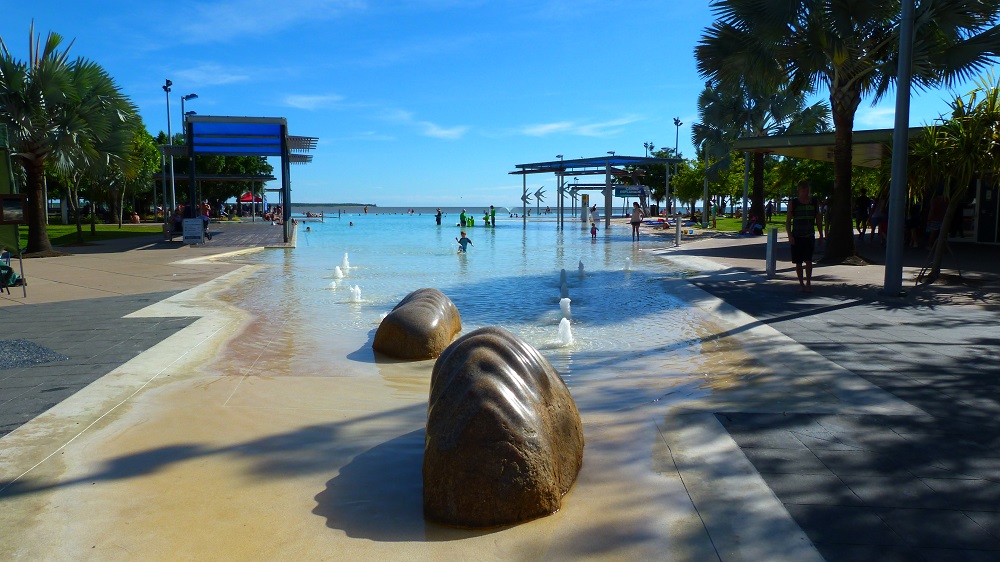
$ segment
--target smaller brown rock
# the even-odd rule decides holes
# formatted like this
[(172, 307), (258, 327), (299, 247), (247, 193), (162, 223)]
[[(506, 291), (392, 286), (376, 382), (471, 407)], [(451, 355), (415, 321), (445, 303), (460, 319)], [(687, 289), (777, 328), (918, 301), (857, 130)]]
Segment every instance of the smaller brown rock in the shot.
[(453, 302), (441, 292), (432, 288), (422, 288), (412, 292), (400, 301), (379, 325), (373, 341), (373, 349), (378, 352), (397, 359), (419, 360), (436, 358), (450, 344), (461, 331), (461, 321), (459, 313)]

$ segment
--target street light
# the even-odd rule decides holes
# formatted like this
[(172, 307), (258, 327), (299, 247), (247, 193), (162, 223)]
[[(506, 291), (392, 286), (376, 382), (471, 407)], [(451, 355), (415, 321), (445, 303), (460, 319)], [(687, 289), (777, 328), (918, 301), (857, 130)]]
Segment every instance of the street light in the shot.
[[(678, 153), (679, 147), (679, 127), (683, 124), (678, 117), (673, 118), (673, 122), (676, 128), (675, 137), (675, 158), (679, 157)], [(673, 202), (674, 212), (677, 213), (677, 202), (676, 191), (674, 191), (673, 196)], [(677, 163), (674, 166), (674, 175), (677, 175)]]
[(615, 151), (609, 151), (606, 153), (610, 155), (613, 156), (615, 155)]
[(192, 93), (181, 97), (182, 128), (184, 123), (186, 120), (186, 116), (195, 112), (189, 113), (185, 112), (184, 106), (186, 101), (195, 99), (199, 97), (197, 94)]
[[(172, 80), (166, 79), (163, 87), (161, 88), (165, 91), (166, 97), (167, 119), (167, 125), (168, 145), (173, 147), (173, 142), (171, 124), (169, 93), (171, 92)], [(176, 199), (174, 191), (175, 182), (174, 173), (174, 163), (172, 152), (169, 159), (170, 163), (170, 192), (171, 210), (176, 209)], [(165, 211), (164, 215), (166, 219), (167, 214)], [(163, 200), (166, 201), (166, 196)]]

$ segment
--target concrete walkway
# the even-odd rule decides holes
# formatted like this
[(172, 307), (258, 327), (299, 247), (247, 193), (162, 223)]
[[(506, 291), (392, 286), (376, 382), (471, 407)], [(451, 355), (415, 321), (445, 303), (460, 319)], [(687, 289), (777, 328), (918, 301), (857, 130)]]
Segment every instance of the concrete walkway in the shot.
[[(716, 412), (717, 417), (783, 505), (827, 560), (995, 560), (1000, 558), (1000, 281), (1000, 250), (987, 246), (955, 246), (967, 284), (958, 283), (955, 270), (944, 287), (916, 288), (908, 281), (909, 296), (901, 299), (882, 299), (877, 291), (884, 277), (882, 266), (816, 266), (813, 294), (800, 294), (789, 262), (780, 263), (778, 276), (770, 281), (763, 275), (765, 250), (762, 240), (721, 236), (699, 240), (662, 253), (667, 258), (703, 271), (690, 279), (694, 284), (849, 371), (919, 409), (915, 415), (883, 415), (820, 411), (804, 400), (777, 414), (748, 410)], [(904, 279), (911, 280), (922, 264), (923, 252), (908, 251)], [(880, 262), (881, 247), (868, 244), (859, 248), (871, 261)], [(706, 256), (716, 265), (705, 266)]]

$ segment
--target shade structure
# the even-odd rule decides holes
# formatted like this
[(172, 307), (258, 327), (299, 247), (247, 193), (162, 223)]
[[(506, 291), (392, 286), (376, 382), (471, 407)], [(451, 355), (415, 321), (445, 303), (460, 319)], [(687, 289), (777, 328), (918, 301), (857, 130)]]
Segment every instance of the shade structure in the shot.
[(241, 203), (258, 202), (262, 202), (262, 198), (258, 195), (252, 194), (248, 192), (240, 196), (239, 200)]

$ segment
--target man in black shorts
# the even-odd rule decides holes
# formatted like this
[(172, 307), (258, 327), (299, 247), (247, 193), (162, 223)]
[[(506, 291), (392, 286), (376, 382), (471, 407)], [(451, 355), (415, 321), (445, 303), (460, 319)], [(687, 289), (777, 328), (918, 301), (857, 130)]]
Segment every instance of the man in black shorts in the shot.
[(811, 195), (809, 180), (802, 180), (797, 185), (798, 196), (789, 201), (789, 207), (786, 219), (786, 227), (793, 261), (796, 265), (796, 272), (801, 292), (811, 292), (812, 263), (815, 245), (815, 234), (818, 230), (821, 242), (824, 237), (822, 218), (817, 199)]

